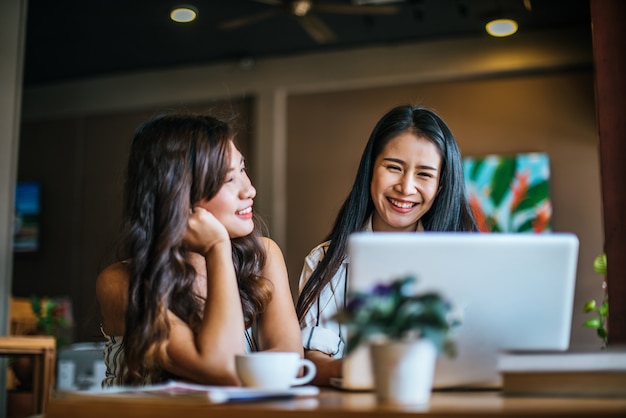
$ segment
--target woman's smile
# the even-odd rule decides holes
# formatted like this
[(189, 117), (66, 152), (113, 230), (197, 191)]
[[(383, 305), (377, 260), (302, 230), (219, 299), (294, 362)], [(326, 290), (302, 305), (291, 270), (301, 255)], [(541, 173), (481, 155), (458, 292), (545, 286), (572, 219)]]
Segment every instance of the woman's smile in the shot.
[(252, 218), (253, 211), (253, 207), (251, 206), (250, 206), (246, 208), (238, 211), (237, 210), (236, 215), (243, 218), (248, 219)]
[(397, 199), (389, 197), (387, 199), (395, 209), (397, 209), (403, 212), (407, 212), (414, 208), (417, 204), (416, 202), (409, 201)]

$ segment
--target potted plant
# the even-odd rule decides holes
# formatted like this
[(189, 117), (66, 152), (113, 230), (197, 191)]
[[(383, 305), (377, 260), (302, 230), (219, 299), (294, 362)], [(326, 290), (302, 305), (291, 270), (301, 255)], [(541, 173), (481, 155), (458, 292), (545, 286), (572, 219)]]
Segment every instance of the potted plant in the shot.
[[(62, 335), (62, 331), (70, 326), (71, 315), (68, 311), (68, 307), (50, 298), (40, 298), (34, 295), (30, 299), (31, 308), (36, 318), (36, 322), (35, 329), (31, 330), (27, 335), (42, 335), (55, 337), (57, 348), (58, 349), (68, 344), (68, 338)], [(17, 356), (10, 359), (10, 367), (18, 381), (17, 390), (31, 390), (33, 382), (33, 357), (29, 355)]]
[(337, 321), (347, 326), (350, 337), (347, 342), (346, 351), (348, 355), (364, 342), (369, 345), (377, 396), (380, 401), (388, 403), (411, 404), (426, 404), (430, 398), (436, 358), (439, 353), (444, 353), (450, 356), (455, 356), (455, 345), (450, 336), (450, 330), (459, 322), (450, 318), (451, 305), (437, 292), (415, 293), (411, 289), (417, 280), (413, 277), (409, 276), (396, 279), (389, 283), (376, 285), (367, 291), (349, 293), (346, 308), (339, 311), (335, 317)]
[(44, 299), (33, 295), (30, 299), (32, 309), (37, 319), (36, 329), (35, 333), (41, 335), (54, 336), (57, 341), (57, 349), (68, 344), (67, 338), (61, 334), (62, 329), (70, 327), (71, 316), (66, 305), (60, 303), (56, 300), (51, 298)]

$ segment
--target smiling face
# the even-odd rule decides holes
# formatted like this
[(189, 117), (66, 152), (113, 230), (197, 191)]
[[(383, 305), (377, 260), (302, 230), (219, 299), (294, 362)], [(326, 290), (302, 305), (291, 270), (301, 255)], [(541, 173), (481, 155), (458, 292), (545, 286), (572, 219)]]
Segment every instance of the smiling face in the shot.
[(414, 231), (418, 229), (419, 220), (432, 206), (438, 191), (441, 166), (441, 156), (435, 144), (426, 138), (420, 137), (411, 132), (404, 132), (389, 141), (375, 160), (370, 188), (370, 192), (375, 208), (372, 221), (373, 231)]
[(210, 212), (224, 225), (228, 232), (231, 239), (248, 235), (254, 230), (253, 213), (253, 200), (256, 195), (256, 190), (252, 185), (246, 171), (245, 161), (241, 154), (231, 141), (230, 148), (230, 164), (225, 183), (221, 187), (217, 194), (209, 200), (199, 201), (199, 205)]

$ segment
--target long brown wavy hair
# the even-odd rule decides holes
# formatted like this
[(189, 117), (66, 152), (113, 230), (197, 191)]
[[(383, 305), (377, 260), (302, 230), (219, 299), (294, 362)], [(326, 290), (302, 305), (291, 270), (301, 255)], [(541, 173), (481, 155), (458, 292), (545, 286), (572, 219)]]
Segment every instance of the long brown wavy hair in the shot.
[[(196, 331), (201, 321), (205, 300), (193, 290), (197, 272), (188, 260), (189, 252), (183, 245), (183, 237), (186, 230), (191, 206), (202, 199), (210, 199), (216, 195), (225, 181), (230, 160), (230, 143), (234, 137), (233, 129), (228, 122), (207, 115), (180, 113), (170, 113), (157, 116), (145, 122), (137, 129), (131, 145), (126, 174), (122, 228), (119, 256), (121, 260), (128, 260), (129, 274), (128, 302), (125, 319), (124, 350), (126, 371), (120, 383), (132, 385), (163, 380), (169, 376), (162, 368), (161, 348), (170, 333), (166, 312), (171, 311)], [(267, 257), (260, 238), (266, 231), (259, 219), (255, 217), (255, 229), (249, 236), (232, 239), (233, 259), (238, 280), (246, 327), (250, 326), (271, 300), (271, 283), (259, 275)]]

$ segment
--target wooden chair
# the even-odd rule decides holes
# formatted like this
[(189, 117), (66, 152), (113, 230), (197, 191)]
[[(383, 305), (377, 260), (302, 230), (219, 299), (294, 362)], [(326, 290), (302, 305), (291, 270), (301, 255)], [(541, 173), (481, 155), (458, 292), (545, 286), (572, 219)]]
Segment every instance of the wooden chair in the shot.
[(55, 377), (56, 349), (56, 338), (48, 336), (0, 336), (0, 356), (18, 356), (27, 355), (33, 357), (33, 400), (34, 398), (32, 413), (37, 415), (41, 415), (45, 412), (48, 401), (54, 387)]
[(31, 335), (36, 331), (37, 325), (37, 318), (32, 309), (31, 303), (29, 298), (11, 296), (9, 303), (10, 303), (10, 318), (9, 335)]
[[(42, 414), (45, 410), (50, 395), (55, 386), (56, 348), (56, 338), (52, 336), (44, 336), (36, 335), (38, 318), (33, 311), (30, 298), (10, 296), (10, 311), (9, 336), (0, 337), (0, 356), (26, 356), (33, 359), (32, 392), (32, 414)], [(18, 381), (14, 373), (8, 373), (7, 389), (16, 389)]]

